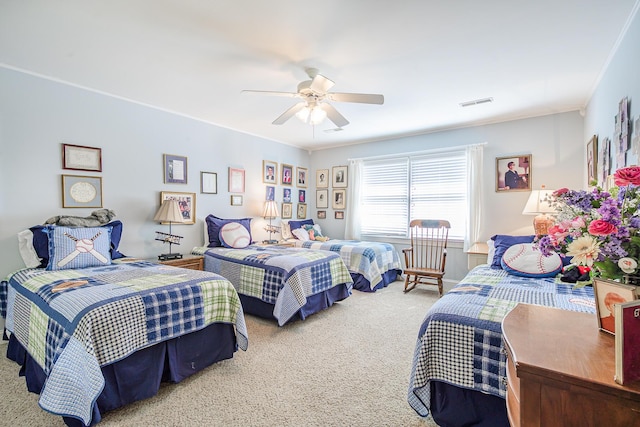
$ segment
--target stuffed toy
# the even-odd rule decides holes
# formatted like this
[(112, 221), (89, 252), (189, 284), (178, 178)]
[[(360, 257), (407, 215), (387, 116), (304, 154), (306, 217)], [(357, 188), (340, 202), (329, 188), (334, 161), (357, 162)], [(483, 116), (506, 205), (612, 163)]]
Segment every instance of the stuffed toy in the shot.
[(52, 217), (46, 220), (44, 224), (51, 224), (63, 226), (90, 227), (100, 226), (109, 223), (116, 215), (113, 210), (105, 209), (100, 209), (95, 211), (88, 217), (66, 216), (65, 215)]

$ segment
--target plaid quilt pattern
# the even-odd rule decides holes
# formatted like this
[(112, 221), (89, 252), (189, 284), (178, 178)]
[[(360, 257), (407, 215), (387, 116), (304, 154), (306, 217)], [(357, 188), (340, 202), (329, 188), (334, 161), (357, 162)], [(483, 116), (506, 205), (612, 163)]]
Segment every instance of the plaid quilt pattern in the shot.
[(408, 402), (421, 417), (429, 415), (430, 397), (430, 381), (435, 380), (505, 398), (506, 394), (506, 354), (502, 339), (501, 322), (509, 311), (519, 303), (542, 305), (580, 312), (595, 313), (595, 303), (593, 289), (589, 287), (574, 289), (573, 284), (562, 282), (554, 278), (532, 279), (513, 276), (500, 269), (492, 269), (487, 265), (479, 265), (472, 270), (455, 287), (434, 304), (427, 314), (421, 326), (415, 348), (408, 392)]
[(306, 304), (308, 297), (342, 284), (352, 284), (353, 281), (344, 263), (338, 254), (325, 251), (309, 251), (305, 249), (251, 246), (244, 249), (208, 248), (205, 253), (205, 270), (220, 274), (232, 282), (238, 293), (257, 298), (274, 306), (274, 314), (280, 326), (284, 324)]
[(369, 281), (372, 290), (376, 285), (382, 281), (382, 275), (390, 270), (397, 270), (401, 274), (402, 266), (399, 255), (392, 244), (374, 242), (347, 240), (330, 240), (326, 242), (312, 241), (303, 241), (295, 240), (296, 246), (310, 249), (331, 251), (339, 254), (350, 272), (360, 274)]
[(235, 325), (237, 346), (246, 351), (248, 341), (244, 316), (238, 295), (231, 283), (218, 275), (146, 262), (130, 262), (73, 270), (46, 271), (42, 269), (23, 269), (9, 276), (0, 287), (7, 290), (0, 293), (0, 304), (5, 307), (6, 327), (19, 341), (42, 368), (47, 376), (39, 401), (41, 407), (53, 413), (78, 418), (86, 424), (90, 424), (93, 404), (105, 384), (99, 366), (115, 362), (146, 346), (203, 328), (214, 322), (229, 323)]

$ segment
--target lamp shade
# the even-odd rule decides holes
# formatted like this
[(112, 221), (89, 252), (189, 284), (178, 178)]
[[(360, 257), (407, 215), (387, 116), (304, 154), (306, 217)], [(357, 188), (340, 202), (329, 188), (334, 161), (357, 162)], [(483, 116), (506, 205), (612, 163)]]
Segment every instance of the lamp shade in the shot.
[(271, 200), (265, 203), (263, 214), (262, 216), (265, 218), (275, 218), (279, 216), (277, 203), (275, 201)]
[(167, 222), (184, 222), (184, 218), (180, 209), (178, 201), (174, 199), (165, 199), (162, 203), (155, 216), (154, 217), (154, 221)]
[(528, 200), (522, 212), (523, 215), (533, 215), (553, 213), (555, 212), (548, 201), (555, 190), (550, 190), (543, 189), (539, 190), (533, 190), (530, 195)]

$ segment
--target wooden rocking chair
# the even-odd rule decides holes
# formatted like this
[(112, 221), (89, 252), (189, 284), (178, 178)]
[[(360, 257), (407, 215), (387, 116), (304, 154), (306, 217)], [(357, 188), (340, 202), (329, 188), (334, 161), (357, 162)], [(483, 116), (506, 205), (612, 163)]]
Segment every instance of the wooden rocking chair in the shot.
[(446, 251), (450, 225), (449, 221), (441, 220), (415, 219), (410, 222), (411, 248), (403, 249), (405, 261), (405, 277), (404, 292), (410, 292), (417, 284), (437, 285), (441, 297), (443, 293), (443, 283), (442, 279), (445, 273)]

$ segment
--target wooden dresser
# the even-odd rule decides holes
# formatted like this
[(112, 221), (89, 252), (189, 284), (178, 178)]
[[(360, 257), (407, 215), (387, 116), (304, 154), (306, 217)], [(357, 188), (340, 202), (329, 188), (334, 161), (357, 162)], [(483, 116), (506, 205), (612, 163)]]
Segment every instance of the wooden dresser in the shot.
[(588, 427), (640, 426), (640, 384), (621, 386), (614, 382), (615, 363), (614, 354), (614, 336), (598, 330), (595, 315), (519, 303), (503, 320), (502, 327), (508, 360), (507, 369), (508, 388), (507, 393), (507, 409), (510, 422), (513, 427), (545, 426)]
[(167, 260), (162, 261), (154, 260), (154, 262), (158, 262), (167, 265), (189, 269), (196, 270), (204, 270), (204, 257), (201, 255), (183, 255), (183, 258), (179, 259)]

